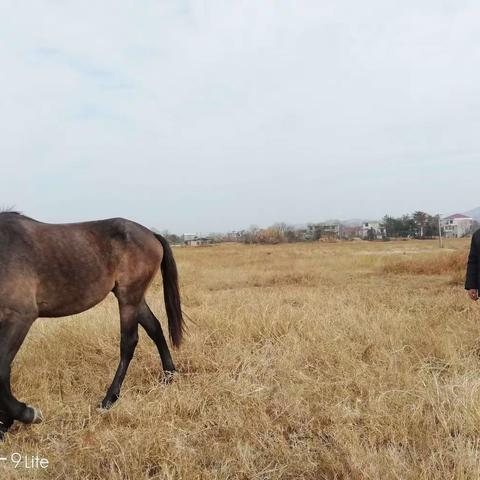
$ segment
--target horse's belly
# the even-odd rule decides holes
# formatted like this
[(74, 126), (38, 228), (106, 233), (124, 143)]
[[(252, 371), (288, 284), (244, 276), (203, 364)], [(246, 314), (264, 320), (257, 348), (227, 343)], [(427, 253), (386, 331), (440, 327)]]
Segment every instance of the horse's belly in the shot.
[(94, 284), (74, 287), (70, 285), (66, 285), (52, 289), (49, 291), (45, 290), (37, 298), (37, 304), (40, 317), (61, 317), (76, 314), (85, 311), (101, 302), (108, 294), (114, 286), (113, 282), (103, 282), (100, 284), (95, 282)]

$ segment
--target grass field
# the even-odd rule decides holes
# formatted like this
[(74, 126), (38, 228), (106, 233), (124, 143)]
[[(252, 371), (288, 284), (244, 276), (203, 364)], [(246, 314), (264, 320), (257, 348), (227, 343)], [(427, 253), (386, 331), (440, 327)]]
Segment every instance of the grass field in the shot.
[[(46, 457), (51, 462), (47, 470), (14, 469), (8, 461), (0, 463), (0, 478), (117, 479), (419, 479), (480, 478), (480, 306), (468, 301), (461, 284), (468, 241), (451, 241), (440, 251), (434, 241), (317, 243), (269, 246), (224, 245), (207, 248), (175, 248), (185, 309), (198, 325), (187, 322), (189, 333), (181, 350), (172, 352), (180, 373), (173, 384), (163, 386), (157, 350), (143, 332), (117, 405), (105, 415), (94, 410), (110, 383), (118, 361), (118, 315), (113, 297), (80, 316), (58, 320), (38, 320), (32, 329), (14, 364), (13, 388), (19, 398), (43, 409), (45, 423), (34, 426), (15, 425), (0, 451), (3, 457), (15, 452)], [(149, 303), (165, 325), (160, 278), (149, 292)]]

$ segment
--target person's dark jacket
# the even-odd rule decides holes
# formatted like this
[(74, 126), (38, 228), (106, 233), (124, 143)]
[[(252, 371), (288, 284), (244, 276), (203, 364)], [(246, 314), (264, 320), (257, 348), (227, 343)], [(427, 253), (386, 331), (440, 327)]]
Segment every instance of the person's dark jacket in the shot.
[(472, 237), (470, 252), (468, 259), (467, 268), (465, 287), (466, 290), (479, 289), (480, 279), (479, 280), (480, 270), (480, 230), (477, 230)]

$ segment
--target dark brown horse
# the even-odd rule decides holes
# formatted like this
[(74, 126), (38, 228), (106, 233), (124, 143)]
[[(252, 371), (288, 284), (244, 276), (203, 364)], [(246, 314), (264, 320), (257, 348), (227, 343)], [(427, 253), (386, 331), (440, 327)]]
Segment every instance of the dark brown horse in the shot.
[(160, 267), (163, 278), (163, 288), (170, 336), (174, 346), (179, 346), (182, 339), (183, 325), (176, 266), (170, 246), (163, 237), (134, 222), (120, 218), (72, 224), (46, 224), (14, 212), (1, 212), (0, 217), (0, 437), (16, 419), (25, 423), (38, 423), (43, 419), (39, 410), (18, 401), (11, 392), (10, 381), (11, 363), (34, 321), (39, 317), (59, 317), (75, 314), (86, 310), (101, 302), (111, 291), (117, 296), (120, 312), (120, 361), (112, 383), (101, 403), (101, 407), (107, 409), (118, 399), (121, 387), (138, 340), (138, 323), (142, 326), (157, 346), (167, 378), (176, 370), (159, 322), (145, 302), (145, 293)]

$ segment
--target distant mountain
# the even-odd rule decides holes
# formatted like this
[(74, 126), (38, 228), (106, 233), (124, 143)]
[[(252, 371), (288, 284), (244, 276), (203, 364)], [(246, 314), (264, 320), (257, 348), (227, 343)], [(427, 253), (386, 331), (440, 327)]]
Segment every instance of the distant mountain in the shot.
[[(362, 226), (364, 223), (373, 221), (372, 219), (361, 219), (356, 218), (352, 219), (343, 220), (335, 219), (330, 219), (322, 221), (319, 220), (314, 222), (293, 224), (294, 229), (307, 229), (308, 225), (314, 223), (331, 225), (334, 224), (340, 224), (346, 227), (353, 227)], [(374, 220), (375, 222), (379, 220)]]
[(473, 209), (463, 213), (463, 214), (473, 218), (474, 219), (480, 222), (480, 207), (478, 207)]
[(341, 220), (337, 219), (334, 219), (330, 218), (321, 222), (321, 223), (329, 225), (333, 225), (343, 223)]
[(355, 218), (353, 219), (348, 219), (341, 222), (344, 226), (351, 227), (361, 226), (365, 223), (368, 223), (373, 221), (370, 219), (361, 219)]

